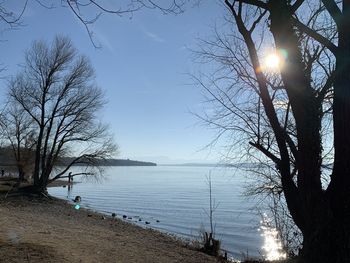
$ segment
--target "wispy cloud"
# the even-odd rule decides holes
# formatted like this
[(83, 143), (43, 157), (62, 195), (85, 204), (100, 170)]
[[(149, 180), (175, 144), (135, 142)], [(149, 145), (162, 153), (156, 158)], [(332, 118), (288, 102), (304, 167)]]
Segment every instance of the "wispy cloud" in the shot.
[(149, 31), (145, 30), (144, 31), (145, 35), (151, 39), (156, 42), (160, 42), (161, 43), (165, 42), (165, 39), (164, 39), (158, 35)]
[(98, 33), (98, 38), (101, 43), (103, 49), (103, 47), (106, 47), (113, 55), (117, 55), (115, 54), (117, 53), (115, 48), (108, 38), (103, 34), (102, 33)]
[(97, 27), (94, 28), (93, 31), (95, 37), (95, 41), (96, 39), (98, 43), (102, 48), (106, 48), (114, 55), (116, 55), (117, 52), (115, 47), (111, 41), (110, 40), (108, 36), (104, 33), (102, 29), (97, 26)]

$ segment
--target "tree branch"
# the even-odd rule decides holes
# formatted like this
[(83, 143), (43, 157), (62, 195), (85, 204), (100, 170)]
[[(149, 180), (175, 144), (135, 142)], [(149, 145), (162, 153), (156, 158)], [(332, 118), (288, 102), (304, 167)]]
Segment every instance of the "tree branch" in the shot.
[(340, 25), (340, 21), (342, 16), (342, 13), (338, 6), (334, 0), (322, 0), (322, 2), (327, 10), (328, 12), (331, 16), (337, 25), (338, 26)]
[(291, 13), (295, 13), (299, 8), (305, 1), (306, 0), (298, 0), (292, 5), (291, 9)]
[(320, 34), (318, 33), (314, 30), (305, 25), (300, 21), (296, 18), (293, 18), (293, 24), (302, 32), (308, 35), (317, 41), (321, 44), (325, 46), (335, 55), (337, 54), (338, 47), (328, 39)]
[(266, 156), (272, 160), (276, 165), (279, 165), (281, 160), (277, 156), (272, 153), (262, 145), (259, 143), (249, 142), (250, 145), (254, 147), (260, 151)]

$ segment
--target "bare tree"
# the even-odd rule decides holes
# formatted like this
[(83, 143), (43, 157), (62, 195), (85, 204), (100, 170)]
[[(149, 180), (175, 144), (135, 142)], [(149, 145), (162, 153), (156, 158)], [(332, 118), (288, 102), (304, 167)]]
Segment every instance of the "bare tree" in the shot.
[[(216, 256), (220, 256), (220, 251), (221, 241), (215, 238), (215, 232), (214, 213), (218, 206), (218, 205), (213, 198), (212, 191), (212, 183), (211, 174), (210, 172), (207, 178), (207, 179), (209, 191), (209, 211), (204, 211), (207, 213), (209, 220), (210, 227), (210, 231), (209, 233), (204, 229), (202, 234), (202, 238), (203, 246), (201, 250), (206, 253), (212, 255)], [(225, 259), (227, 259), (227, 253), (225, 253)]]
[(25, 178), (25, 174), (32, 172), (33, 155), (33, 151), (35, 144), (34, 138), (35, 130), (33, 125), (33, 121), (18, 105), (15, 104), (11, 105), (6, 105), (2, 112), (0, 116), (0, 125), (1, 133), (3, 137), (3, 146), (10, 146), (17, 167), (19, 179), (22, 182)]
[[(63, 176), (72, 165), (79, 163), (95, 165), (97, 160), (108, 157), (115, 153), (116, 147), (108, 131), (107, 126), (102, 124), (98, 121), (97, 112), (105, 103), (101, 89), (96, 86), (94, 78), (94, 72), (87, 58), (83, 56), (79, 56), (68, 38), (56, 37), (51, 46), (43, 42), (34, 42), (32, 47), (26, 51), (25, 62), (22, 71), (9, 83), (9, 92), (10, 102), (18, 106), (33, 122), (35, 129), (35, 149), (33, 177), (34, 181), (34, 191), (45, 192), (48, 183)], [(59, 173), (52, 178), (50, 176), (55, 165), (61, 157), (75, 156), (69, 164)]]
[[(261, 161), (277, 169), (279, 177), (273, 177), (268, 186), (272, 191), (279, 189), (283, 192), (290, 214), (303, 235), (302, 257), (309, 262), (350, 262), (350, 195), (350, 151), (350, 91), (349, 87), (350, 55), (350, 4), (346, 1), (298, 1), (276, 0), (272, 1), (244, 0), (230, 1), (224, 1), (229, 12), (228, 25), (233, 27), (230, 33), (208, 42), (210, 48), (202, 50), (201, 54), (212, 62), (218, 62), (218, 69), (213, 75), (197, 77), (199, 84), (210, 94), (211, 100), (217, 107), (212, 115), (202, 117), (220, 130), (219, 135), (226, 134), (234, 141), (229, 150), (234, 151), (236, 146), (249, 145), (249, 160)], [(283, 64), (276, 72), (270, 72), (264, 67), (263, 52), (267, 48), (275, 50)]]

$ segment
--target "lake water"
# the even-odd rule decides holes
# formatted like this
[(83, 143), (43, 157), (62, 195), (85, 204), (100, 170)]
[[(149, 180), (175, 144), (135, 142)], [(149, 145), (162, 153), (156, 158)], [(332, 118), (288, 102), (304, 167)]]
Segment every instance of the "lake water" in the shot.
[[(73, 185), (71, 189), (60, 187), (49, 188), (49, 194), (60, 198), (71, 200), (78, 195), (82, 197), (81, 206), (110, 215), (114, 212), (120, 219), (124, 214), (131, 218), (126, 220), (145, 227), (149, 227), (190, 239), (198, 238), (200, 231), (203, 227), (209, 232), (209, 189), (207, 177), (211, 173), (212, 189), (212, 196), (217, 206), (214, 212), (214, 220), (216, 237), (222, 241), (222, 248), (234, 258), (241, 259), (243, 254), (255, 257), (268, 256), (268, 251), (263, 249), (265, 243), (266, 249), (266, 233), (259, 232), (260, 217), (257, 211), (252, 209), (256, 203), (242, 196), (246, 182), (243, 175), (236, 170), (228, 168), (161, 166), (153, 167), (110, 167), (106, 169), (105, 178), (98, 181), (79, 178), (73, 180), (82, 182)], [(75, 167), (74, 171), (79, 171), (79, 167)], [(146, 226), (145, 221), (151, 222)]]

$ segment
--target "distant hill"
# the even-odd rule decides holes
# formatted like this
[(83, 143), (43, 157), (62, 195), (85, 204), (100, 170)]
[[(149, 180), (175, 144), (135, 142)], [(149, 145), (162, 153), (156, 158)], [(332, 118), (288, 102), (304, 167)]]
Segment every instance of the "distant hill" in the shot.
[(210, 167), (237, 168), (258, 168), (262, 165), (258, 163), (232, 163), (234, 164), (226, 163), (183, 163), (181, 164), (162, 164), (160, 165), (167, 166), (174, 166), (193, 167)]
[(110, 166), (157, 166), (157, 164), (152, 162), (146, 162), (134, 160), (124, 159), (108, 159), (104, 161), (99, 165)]
[[(96, 165), (101, 166), (157, 166), (157, 164), (152, 162), (146, 162), (134, 160), (124, 159), (108, 159), (104, 160), (96, 160)], [(64, 157), (60, 159), (59, 164), (60, 165), (67, 165), (73, 161), (74, 157)], [(83, 163), (81, 164), (76, 164), (76, 166), (84, 166), (85, 164)]]
[[(99, 159), (101, 160), (95, 160), (96, 165), (101, 166), (157, 166), (157, 164), (152, 162), (144, 162), (135, 160), (123, 159), (109, 159), (103, 160)], [(0, 166), (14, 166), (16, 165), (16, 161), (13, 155), (13, 154), (12, 150), (8, 147), (6, 148), (0, 148)], [(63, 157), (58, 161), (57, 165), (67, 165), (73, 161), (74, 157)], [(83, 166), (86, 164), (77, 164), (77, 166)]]
[(225, 167), (229, 165), (216, 164), (212, 163), (180, 163), (178, 164), (160, 164), (163, 166), (172, 166), (189, 167), (220, 167), (225, 166)]

